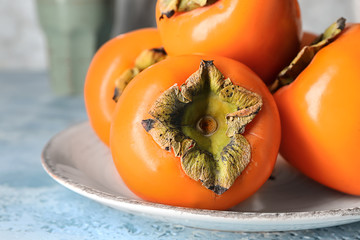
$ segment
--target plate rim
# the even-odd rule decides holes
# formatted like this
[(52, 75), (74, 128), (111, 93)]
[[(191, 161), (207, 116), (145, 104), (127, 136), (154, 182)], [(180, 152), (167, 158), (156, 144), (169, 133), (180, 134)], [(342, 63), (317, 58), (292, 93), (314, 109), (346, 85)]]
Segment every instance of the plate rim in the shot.
[[(55, 140), (68, 132), (85, 125), (90, 125), (88, 121), (84, 121), (73, 125), (55, 134), (45, 145), (41, 154), (41, 163), (47, 174), (60, 184), (69, 189), (81, 195), (102, 203), (106, 202), (117, 209), (121, 209), (127, 212), (135, 212), (140, 213), (140, 210), (136, 210), (137, 206), (141, 206), (141, 213), (146, 214), (150, 214), (156, 211), (158, 215), (163, 217), (169, 215), (168, 211), (172, 214), (176, 214), (182, 218), (187, 218), (188, 216), (202, 218), (206, 217), (208, 218), (232, 221), (247, 221), (266, 222), (276, 219), (277, 222), (282, 222), (298, 220), (318, 220), (325, 219), (330, 221), (340, 217), (347, 217), (345, 224), (348, 223), (360, 221), (360, 207), (344, 208), (340, 208), (328, 210), (297, 211), (293, 212), (244, 212), (229, 210), (218, 210), (198, 209), (174, 206), (150, 202), (143, 200), (132, 199), (116, 195), (99, 190), (75, 181), (74, 180), (60, 174), (52, 164), (53, 160), (48, 157), (50, 151), (53, 145)], [(329, 226), (341, 225), (341, 223), (333, 225), (326, 225)]]

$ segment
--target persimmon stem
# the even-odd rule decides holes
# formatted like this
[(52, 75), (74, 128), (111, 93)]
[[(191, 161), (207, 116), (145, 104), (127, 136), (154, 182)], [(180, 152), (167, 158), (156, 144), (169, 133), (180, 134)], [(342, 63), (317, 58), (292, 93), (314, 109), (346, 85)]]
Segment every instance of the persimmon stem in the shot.
[(199, 119), (196, 125), (196, 129), (205, 136), (210, 136), (215, 133), (218, 127), (218, 124), (215, 118), (209, 115), (205, 115)]

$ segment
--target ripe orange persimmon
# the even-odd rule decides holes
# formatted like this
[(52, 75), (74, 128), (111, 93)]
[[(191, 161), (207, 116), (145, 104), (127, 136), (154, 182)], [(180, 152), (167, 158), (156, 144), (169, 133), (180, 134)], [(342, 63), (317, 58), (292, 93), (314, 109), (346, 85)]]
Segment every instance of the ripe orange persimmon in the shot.
[(134, 67), (135, 61), (141, 52), (148, 49), (158, 48), (162, 46), (159, 35), (157, 30), (153, 28), (146, 28), (120, 35), (108, 41), (98, 50), (93, 58), (88, 70), (85, 83), (84, 92), (85, 104), (90, 123), (96, 133), (103, 142), (108, 145), (109, 141), (110, 124), (113, 112), (116, 104), (113, 99), (115, 88), (115, 82), (123, 73), (125, 71)]
[[(167, 58), (137, 75), (125, 90), (116, 107), (111, 128), (110, 147), (117, 170), (129, 189), (142, 198), (149, 201), (178, 206), (209, 209), (228, 209), (250, 196), (264, 184), (272, 172), (277, 156), (280, 139), (280, 124), (277, 109), (271, 93), (259, 77), (243, 64), (228, 58), (217, 56), (186, 55)], [(235, 177), (232, 185), (223, 184), (222, 178), (228, 173), (220, 174), (219, 179), (212, 182), (205, 176), (222, 172), (223, 163), (230, 168), (227, 162), (233, 162), (229, 165), (236, 165), (248, 157), (249, 162), (240, 174)], [(237, 129), (231, 122), (242, 117), (246, 123), (253, 119), (245, 128)], [(237, 102), (248, 107), (232, 106), (231, 97), (235, 98), (235, 94), (246, 95)], [(204, 164), (190, 169), (189, 162), (195, 165), (204, 160), (201, 156), (210, 158)], [(240, 145), (230, 146), (235, 137), (244, 141)], [(177, 114), (166, 112), (170, 109), (179, 107)], [(212, 173), (207, 172), (207, 164), (211, 167), (216, 166)], [(156, 124), (167, 127), (165, 131), (156, 128)], [(224, 115), (227, 109), (233, 109), (235, 113)], [(194, 82), (201, 78), (206, 83), (202, 85)], [(217, 99), (220, 92), (223, 96), (227, 101)], [(197, 147), (197, 153), (192, 156), (190, 151)], [(234, 153), (230, 150), (235, 146), (240, 149)], [(190, 174), (196, 174), (201, 174), (198, 180)], [(210, 155), (217, 156), (220, 160), (213, 160)], [(212, 65), (216, 67), (224, 76), (215, 71)], [(201, 85), (204, 90), (194, 90)], [(222, 88), (210, 93), (205, 91)], [(227, 146), (220, 153), (222, 144)], [(215, 78), (211, 84), (205, 81)], [(199, 97), (193, 92), (200, 91)], [(262, 101), (262, 108), (257, 108)], [(207, 72), (203, 68), (212, 69)], [(186, 140), (192, 142), (186, 145)], [(169, 116), (173, 120), (166, 120)], [(176, 90), (181, 86), (181, 91)], [(187, 99), (193, 99), (189, 103)]]
[(360, 166), (360, 114), (358, 107), (360, 100), (360, 70), (359, 66), (360, 52), (360, 24), (355, 24), (347, 28), (331, 43), (320, 50), (308, 65), (292, 83), (279, 89), (274, 95), (280, 112), (282, 129), (282, 138), (280, 152), (292, 165), (311, 178), (329, 187), (349, 194), (360, 195), (360, 176), (359, 172)]
[[(275, 80), (276, 76), (291, 60), (299, 50), (301, 35), (301, 17), (297, 0), (227, 0), (207, 1), (212, 3), (188, 11), (179, 9), (176, 11), (171, 8), (173, 1), (163, 0), (158, 0), (156, 10), (157, 25), (165, 49), (169, 55), (177, 55), (198, 53), (225, 56), (239, 61), (247, 65), (261, 77), (265, 83), (269, 84)], [(185, 6), (187, 0), (181, 0)]]

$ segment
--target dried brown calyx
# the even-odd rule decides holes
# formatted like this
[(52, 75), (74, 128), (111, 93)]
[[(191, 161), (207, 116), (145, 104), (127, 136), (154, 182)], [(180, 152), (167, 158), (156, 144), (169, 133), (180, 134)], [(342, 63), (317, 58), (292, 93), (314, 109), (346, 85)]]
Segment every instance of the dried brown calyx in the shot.
[(139, 56), (136, 58), (135, 63), (133, 68), (127, 69), (115, 80), (115, 88), (113, 98), (114, 101), (117, 102), (125, 88), (136, 75), (148, 67), (166, 58), (168, 56), (163, 48), (153, 48), (151, 49), (147, 49), (141, 52)]
[(207, 188), (220, 195), (230, 188), (236, 179), (250, 162), (251, 158), (251, 146), (243, 135), (246, 126), (262, 108), (262, 100), (259, 95), (244, 88), (233, 84), (229, 78), (225, 79), (221, 72), (216, 68), (212, 61), (202, 61), (199, 70), (194, 73), (179, 87), (174, 85), (160, 95), (151, 108), (149, 112), (153, 118), (143, 120), (142, 125), (160, 147), (167, 151), (173, 150), (175, 156), (180, 157), (182, 167), (185, 173), (194, 180), (199, 181)]
[(165, 15), (168, 18), (172, 17), (176, 12), (185, 12), (193, 10), (197, 8), (205, 6), (210, 5), (217, 1), (218, 0), (160, 0), (159, 3), (159, 8), (161, 12), (160, 20), (161, 19), (163, 19)]
[(329, 27), (317, 38), (314, 41), (311, 45), (303, 47), (298, 54), (289, 65), (280, 72), (275, 81), (270, 87), (270, 91), (273, 93), (277, 91), (280, 88), (293, 82), (297, 77), (310, 63), (318, 51), (319, 51), (330, 43), (342, 32), (345, 27), (346, 20), (344, 18), (340, 18), (334, 23)]

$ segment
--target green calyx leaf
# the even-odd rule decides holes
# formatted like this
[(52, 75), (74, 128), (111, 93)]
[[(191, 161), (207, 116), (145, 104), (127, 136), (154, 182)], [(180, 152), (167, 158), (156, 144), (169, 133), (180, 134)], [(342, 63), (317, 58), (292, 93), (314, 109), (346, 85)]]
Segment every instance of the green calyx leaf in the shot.
[(116, 102), (117, 102), (125, 88), (136, 75), (145, 69), (154, 64), (166, 58), (167, 54), (163, 48), (153, 48), (151, 49), (147, 49), (141, 52), (139, 56), (135, 59), (135, 63), (133, 68), (127, 69), (115, 80), (115, 87), (114, 94), (112, 99)]
[(159, 6), (161, 13), (160, 20), (164, 18), (165, 15), (168, 18), (172, 17), (176, 12), (185, 12), (193, 10), (197, 8), (212, 4), (217, 0), (160, 0), (159, 2)]
[(201, 181), (204, 186), (217, 194), (221, 194), (228, 190), (237, 178), (250, 162), (251, 158), (251, 147), (245, 137), (241, 135), (245, 130), (245, 126), (256, 116), (262, 106), (262, 100), (259, 95), (239, 86), (233, 85), (230, 79), (225, 79), (221, 72), (216, 68), (212, 61), (202, 61), (199, 70), (194, 73), (179, 87), (174, 85), (160, 95), (151, 108), (149, 113), (153, 118), (143, 120), (142, 125), (160, 147), (167, 151), (173, 151), (176, 157), (180, 157), (182, 168), (187, 175), (197, 181)]
[(318, 51), (319, 51), (330, 43), (344, 30), (345, 26), (346, 19), (340, 17), (336, 22), (329, 26), (311, 45), (303, 47), (298, 54), (289, 65), (280, 72), (272, 86), (270, 86), (270, 91), (274, 93), (276, 91), (283, 86), (287, 85), (293, 82), (297, 77), (310, 63)]

